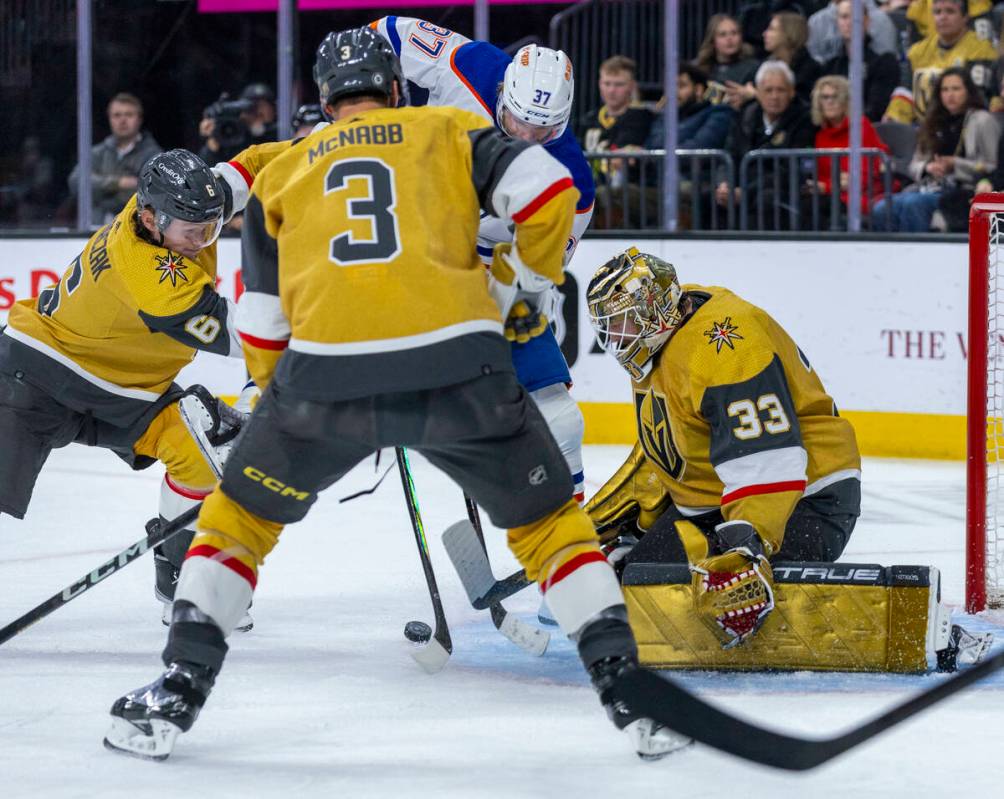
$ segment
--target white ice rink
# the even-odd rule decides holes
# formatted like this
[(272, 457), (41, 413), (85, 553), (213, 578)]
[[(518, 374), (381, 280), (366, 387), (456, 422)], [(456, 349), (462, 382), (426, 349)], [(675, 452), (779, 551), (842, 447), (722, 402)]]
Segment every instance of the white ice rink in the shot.
[[(809, 797), (1004, 796), (1004, 675), (992, 679), (807, 775), (790, 775), (747, 764), (699, 746), (655, 764), (640, 762), (606, 718), (569, 642), (556, 633), (544, 658), (532, 659), (499, 635), (487, 615), (471, 609), (438, 540), (442, 529), (465, 515), (461, 494), (419, 457), (413, 457), (415, 481), (454, 642), (454, 655), (442, 673), (428, 677), (410, 658), (401, 630), (408, 619), (433, 620), (397, 474), (391, 473), (375, 495), (340, 505), (338, 499), (373, 483), (373, 461), (364, 464), (324, 495), (306, 521), (289, 529), (262, 571), (254, 605), (255, 631), (230, 638), (231, 652), (203, 715), (166, 763), (151, 763), (111, 754), (100, 745), (114, 698), (157, 677), (165, 634), (152, 591), (152, 561), (146, 557), (0, 647), (0, 797), (127, 797), (135, 799), (178, 797), (576, 797)], [(133, 474), (110, 453), (74, 446), (53, 454), (39, 482), (27, 520), (0, 519), (0, 627), (142, 536), (143, 522), (156, 512), (160, 467)], [(843, 560), (936, 565), (943, 573), (943, 595), (953, 607), (962, 604), (964, 481), (963, 464), (870, 460), (864, 466), (864, 512)], [(783, 730), (827, 736), (872, 715), (943, 677), (845, 674), (740, 675), (692, 673), (679, 678), (703, 697)], [(626, 447), (590, 447), (586, 452), (587, 495), (619, 464)], [(497, 576), (510, 573), (515, 564), (498, 532), (488, 541)], [(529, 590), (506, 603), (529, 620), (535, 618), (536, 600)], [(1004, 615), (966, 620), (972, 627), (1004, 626)]]

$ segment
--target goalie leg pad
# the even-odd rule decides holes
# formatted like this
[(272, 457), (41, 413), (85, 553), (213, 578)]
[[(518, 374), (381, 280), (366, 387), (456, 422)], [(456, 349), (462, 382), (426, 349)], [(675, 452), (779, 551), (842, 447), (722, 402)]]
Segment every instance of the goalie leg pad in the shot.
[(949, 646), (950, 614), (937, 601), (941, 578), (934, 567), (842, 563), (773, 562), (775, 608), (756, 635), (741, 647), (722, 649), (718, 637), (694, 614), (690, 572), (684, 564), (629, 563), (623, 578), (625, 597), (642, 664), (656, 668), (716, 668), (736, 670), (800, 670), (923, 673), (935, 667), (939, 651)]

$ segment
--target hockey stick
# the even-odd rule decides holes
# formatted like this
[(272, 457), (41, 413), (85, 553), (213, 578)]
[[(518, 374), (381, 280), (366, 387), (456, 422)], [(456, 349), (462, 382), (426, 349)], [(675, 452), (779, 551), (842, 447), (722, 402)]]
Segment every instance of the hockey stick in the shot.
[(811, 769), (832, 759), (962, 690), (1004, 667), (1004, 650), (996, 655), (965, 670), (846, 733), (825, 739), (806, 739), (772, 731), (739, 719), (693, 695), (673, 682), (644, 669), (638, 669), (619, 678), (612, 688), (613, 700), (621, 701), (670, 728), (716, 749), (753, 762), (787, 770), (802, 771)]
[(444, 667), (452, 652), (452, 642), (439, 593), (417, 502), (414, 484), (411, 475), (406, 452), (403, 447), (396, 447), (395, 451), (410, 518), (432, 605), (435, 619), (435, 630), (429, 642), (413, 649), (412, 656), (426, 672), (431, 674), (439, 671)]
[(152, 530), (148, 526), (148, 535), (131, 545), (115, 556), (72, 583), (62, 590), (0, 630), (0, 646), (4, 643), (64, 605), (78, 597), (111, 575), (141, 556), (147, 551), (163, 543), (186, 528), (197, 519), (202, 502), (195, 506), (173, 520)]
[(472, 521), (457, 522), (443, 533), (442, 539), (447, 552), (458, 574), (473, 607), (478, 610), (485, 610), (532, 584), (522, 569), (500, 581), (496, 581), (483, 547), (483, 539)]
[[(527, 624), (509, 613), (498, 601), (490, 605), (489, 609), (493, 624), (502, 635), (519, 647), (536, 656), (543, 656), (549, 643), (550, 634), (540, 629)], [(491, 570), (479, 512), (476, 503), (465, 493), (464, 498), (469, 520), (480, 544), (486, 567)]]

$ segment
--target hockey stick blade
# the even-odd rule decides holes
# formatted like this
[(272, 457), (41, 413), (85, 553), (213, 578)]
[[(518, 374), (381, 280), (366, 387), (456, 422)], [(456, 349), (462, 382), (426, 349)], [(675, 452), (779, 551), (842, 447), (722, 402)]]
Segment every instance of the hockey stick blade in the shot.
[[(494, 626), (509, 640), (532, 655), (542, 656), (546, 650), (550, 639), (549, 633), (527, 624), (506, 611), (499, 603), (500, 599), (483, 600), (482, 594), (492, 594), (495, 582), (487, 556), (481, 544), (476, 530), (468, 519), (451, 525), (442, 535), (443, 543), (473, 607), (479, 610), (489, 609)], [(525, 572), (521, 571), (524, 581), (523, 588), (530, 584), (525, 579)]]
[(0, 645), (1, 645), (64, 605), (78, 597), (114, 573), (186, 528), (197, 519), (202, 503), (200, 503), (146, 537), (136, 542), (28, 612), (4, 627), (0, 631)]
[(803, 771), (817, 767), (938, 703), (1004, 667), (1004, 651), (945, 680), (871, 720), (843, 734), (824, 739), (808, 739), (775, 732), (742, 720), (700, 699), (673, 682), (643, 668), (624, 674), (612, 687), (613, 698), (682, 734), (721, 751), (753, 762), (784, 770)]
[(473, 607), (479, 610), (484, 610), (529, 586), (531, 582), (526, 577), (525, 571), (521, 570), (500, 581), (495, 580), (486, 556), (479, 543), (476, 531), (469, 521), (464, 520), (451, 525), (443, 534), (442, 538), (446, 551), (458, 574)]
[(436, 674), (444, 668), (451, 655), (452, 644), (448, 641), (449, 648), (434, 637), (427, 643), (417, 647), (411, 652), (413, 659), (419, 664), (421, 668), (429, 674)]

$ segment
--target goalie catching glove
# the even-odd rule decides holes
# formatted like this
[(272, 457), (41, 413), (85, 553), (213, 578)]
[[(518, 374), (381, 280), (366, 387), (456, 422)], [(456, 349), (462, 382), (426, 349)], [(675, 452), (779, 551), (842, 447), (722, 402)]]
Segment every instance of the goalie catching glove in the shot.
[(678, 521), (676, 527), (687, 552), (692, 579), (693, 607), (700, 620), (717, 638), (725, 650), (740, 645), (756, 633), (774, 607), (773, 577), (770, 565), (764, 553), (764, 545), (751, 524), (743, 521), (732, 521), (717, 526), (715, 533), (724, 551), (720, 554), (709, 556), (708, 538), (691, 522)]

